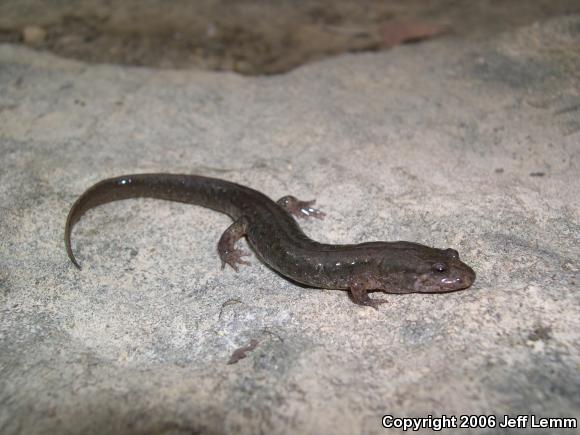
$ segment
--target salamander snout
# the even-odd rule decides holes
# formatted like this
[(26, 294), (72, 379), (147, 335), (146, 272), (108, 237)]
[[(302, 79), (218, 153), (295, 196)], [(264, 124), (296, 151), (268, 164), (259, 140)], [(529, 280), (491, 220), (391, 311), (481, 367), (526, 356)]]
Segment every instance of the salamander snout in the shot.
[(471, 286), (475, 280), (476, 275), (472, 268), (462, 262), (457, 258), (452, 257), (445, 261), (437, 261), (431, 264), (430, 269), (424, 271), (417, 276), (413, 285), (414, 291), (424, 293), (447, 292), (465, 289)]

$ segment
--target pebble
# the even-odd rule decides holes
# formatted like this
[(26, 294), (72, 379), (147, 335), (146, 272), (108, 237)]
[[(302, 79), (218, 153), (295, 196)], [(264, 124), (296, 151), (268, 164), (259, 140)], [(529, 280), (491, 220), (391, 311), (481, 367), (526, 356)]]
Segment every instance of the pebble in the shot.
[(22, 34), (25, 44), (32, 46), (37, 46), (43, 43), (46, 37), (46, 31), (42, 27), (36, 26), (29, 26), (23, 27)]

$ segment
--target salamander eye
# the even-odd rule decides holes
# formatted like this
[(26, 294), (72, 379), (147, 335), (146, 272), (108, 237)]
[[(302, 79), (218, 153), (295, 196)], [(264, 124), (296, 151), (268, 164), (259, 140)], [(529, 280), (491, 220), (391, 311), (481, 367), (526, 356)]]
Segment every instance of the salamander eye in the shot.
[(434, 271), (439, 273), (443, 273), (447, 270), (445, 265), (441, 263), (435, 263), (432, 267)]

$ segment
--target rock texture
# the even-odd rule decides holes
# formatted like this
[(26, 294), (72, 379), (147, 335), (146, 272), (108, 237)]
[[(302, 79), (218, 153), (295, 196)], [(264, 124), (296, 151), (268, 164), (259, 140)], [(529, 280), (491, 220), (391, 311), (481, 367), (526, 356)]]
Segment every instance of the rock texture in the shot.
[[(486, 42), (459, 42), (443, 39), (377, 54), (347, 55), (274, 77), (248, 78), (222, 73), (156, 71), (136, 68), (84, 65), (8, 45), (0, 45), (0, 432), (4, 434), (198, 433), (339, 434), (384, 434), (380, 417), (476, 414), (580, 417), (580, 300), (577, 281), (579, 252), (580, 16), (568, 16), (527, 27)], [(345, 292), (299, 288), (256, 261), (239, 272), (221, 271), (215, 245), (229, 218), (203, 208), (151, 200), (131, 200), (103, 206), (87, 214), (74, 231), (74, 248), (85, 269), (79, 272), (67, 261), (62, 239), (65, 217), (72, 202), (89, 185), (107, 176), (146, 171), (186, 172), (217, 176), (252, 186), (275, 198), (290, 193), (307, 199), (315, 196), (327, 219), (303, 224), (306, 232), (320, 241), (342, 243), (372, 240), (412, 240), (442, 248), (455, 247), (479, 275), (475, 285), (467, 291), (441, 295), (390, 295), (378, 312), (351, 304)], [(233, 351), (256, 340), (258, 345), (235, 364), (227, 364)]]

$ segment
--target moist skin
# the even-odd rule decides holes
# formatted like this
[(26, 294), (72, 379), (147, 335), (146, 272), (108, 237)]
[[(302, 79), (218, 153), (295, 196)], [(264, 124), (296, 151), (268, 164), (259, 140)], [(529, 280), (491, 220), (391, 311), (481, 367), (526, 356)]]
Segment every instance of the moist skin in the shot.
[(472, 285), (476, 276), (472, 268), (462, 262), (454, 249), (438, 249), (411, 242), (373, 242), (358, 244), (333, 245), (316, 242), (305, 235), (293, 216), (301, 218), (323, 218), (325, 214), (311, 207), (314, 201), (301, 201), (292, 196), (286, 196), (275, 202), (256, 190), (224, 180), (194, 175), (156, 173), (125, 175), (101, 181), (91, 187), (78, 198), (70, 210), (65, 227), (65, 243), (68, 256), (76, 267), (80, 268), (71, 248), (71, 232), (74, 225), (86, 211), (99, 205), (118, 200), (142, 197), (168, 200), (203, 206), (229, 215), (235, 221), (223, 234), (218, 243), (218, 252), (222, 261), (222, 268), (227, 264), (237, 271), (239, 265), (248, 264), (242, 257), (250, 255), (234, 246), (244, 235), (260, 260), (289, 279), (311, 287), (348, 290), (353, 303), (376, 308), (387, 300), (369, 298), (368, 291), (378, 291), (389, 293), (440, 293), (465, 289)]

